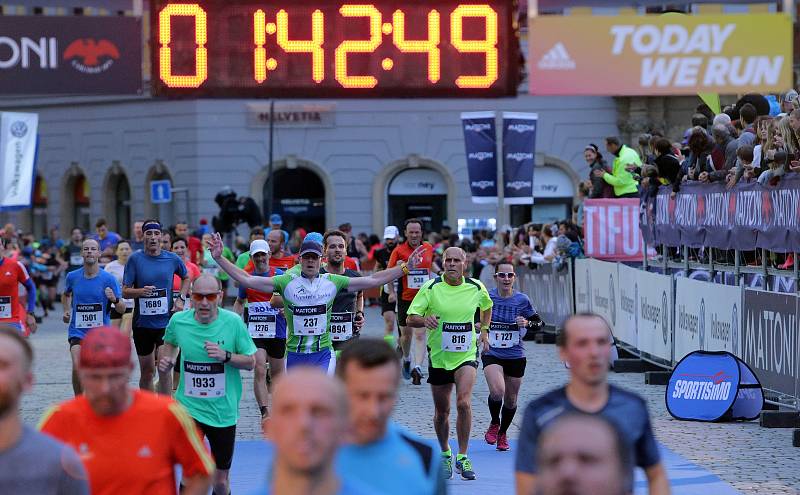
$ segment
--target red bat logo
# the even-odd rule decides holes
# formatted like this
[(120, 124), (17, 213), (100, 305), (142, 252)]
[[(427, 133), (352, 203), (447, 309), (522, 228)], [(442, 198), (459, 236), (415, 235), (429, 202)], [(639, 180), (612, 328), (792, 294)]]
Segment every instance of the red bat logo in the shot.
[(65, 60), (76, 58), (82, 58), (83, 64), (89, 67), (93, 67), (99, 65), (101, 57), (106, 56), (117, 60), (120, 56), (118, 48), (110, 41), (102, 39), (98, 41), (91, 38), (78, 39), (69, 44), (66, 49), (63, 56)]

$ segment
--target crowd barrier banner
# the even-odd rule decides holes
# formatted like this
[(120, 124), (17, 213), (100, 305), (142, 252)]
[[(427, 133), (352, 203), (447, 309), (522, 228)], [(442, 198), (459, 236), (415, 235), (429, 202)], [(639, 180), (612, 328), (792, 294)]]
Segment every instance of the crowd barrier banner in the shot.
[(594, 260), (587, 258), (574, 259), (574, 272), (575, 288), (574, 292), (575, 302), (575, 313), (592, 312), (591, 295), (591, 265)]
[(584, 248), (586, 256), (597, 259), (617, 261), (642, 261), (643, 257), (641, 234), (639, 223), (640, 213), (640, 200), (635, 198), (623, 199), (584, 199)]
[(710, 247), (722, 249), (754, 250), (760, 248), (778, 252), (800, 251), (800, 174), (790, 173), (783, 177), (777, 186), (762, 186), (756, 182), (740, 183), (730, 189), (721, 183), (708, 184), (693, 182), (682, 183), (679, 194), (673, 196), (671, 187), (665, 186), (659, 189), (657, 196), (649, 198), (643, 206), (640, 222), (643, 237), (649, 245), (662, 244), (669, 246)]
[(547, 325), (559, 329), (566, 318), (572, 314), (572, 283), (571, 274), (567, 266), (560, 270), (556, 270), (554, 264), (546, 264), (533, 269), (526, 267), (518, 267), (516, 271), (521, 291), (528, 295), (534, 307)]
[(676, 277), (675, 294), (674, 361), (679, 361), (688, 354), (696, 350), (711, 351), (727, 351), (741, 358), (741, 311), (742, 290), (741, 286), (729, 286), (694, 280), (684, 277)]
[[(668, 275), (663, 275), (637, 270), (637, 275), (634, 282), (638, 287), (637, 307), (638, 311), (638, 349), (654, 357), (662, 359), (672, 364), (672, 300), (672, 277)], [(631, 284), (626, 279), (626, 285)]]
[(619, 283), (619, 297), (616, 299), (617, 303), (617, 321), (614, 333), (616, 339), (635, 348), (638, 348), (638, 333), (639, 317), (638, 300), (639, 288), (637, 278), (640, 270), (621, 263), (618, 266), (618, 279), (624, 283)]
[(618, 274), (617, 263), (603, 261), (592, 259), (590, 267), (591, 311), (604, 317), (613, 330), (617, 324), (616, 303), (618, 296)]
[(798, 301), (796, 296), (748, 289), (744, 291), (743, 305), (744, 317), (742, 339), (742, 358), (756, 373), (764, 388), (791, 396), (796, 394), (796, 385), (798, 378), (798, 356), (800, 352), (798, 333)]

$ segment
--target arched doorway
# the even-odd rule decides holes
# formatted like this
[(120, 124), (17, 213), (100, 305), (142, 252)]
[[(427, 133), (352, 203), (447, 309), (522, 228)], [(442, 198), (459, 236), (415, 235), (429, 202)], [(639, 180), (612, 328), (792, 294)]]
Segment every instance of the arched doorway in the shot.
[(64, 183), (64, 187), (62, 197), (62, 232), (68, 232), (75, 228), (79, 228), (85, 232), (89, 232), (91, 228), (90, 203), (90, 185), (83, 171), (75, 164), (73, 164)]
[(115, 164), (110, 173), (106, 182), (105, 193), (105, 217), (109, 222), (112, 230), (116, 230), (124, 239), (131, 235), (131, 197), (130, 186), (126, 175), (119, 165)]
[(273, 174), (274, 184), (272, 206), (268, 204), (270, 181), (269, 177), (264, 181), (262, 193), (263, 212), (266, 222), (272, 213), (280, 214), (283, 220), (283, 229), (291, 233), (294, 229), (301, 227), (307, 231), (325, 232), (326, 226), (326, 190), (324, 182), (317, 173), (309, 168), (299, 166), (294, 168), (285, 167), (275, 170)]
[(37, 175), (34, 184), (32, 199), (32, 203), (30, 223), (31, 231), (36, 239), (43, 239), (47, 233), (47, 220), (48, 194), (47, 183), (41, 176)]
[(155, 204), (151, 202), (150, 191), (150, 185), (151, 181), (162, 180), (169, 180), (174, 189), (174, 182), (168, 169), (161, 161), (150, 169), (147, 175), (145, 183), (145, 218), (156, 218), (165, 228), (174, 224), (174, 195), (173, 202)]
[(447, 215), (447, 184), (443, 176), (436, 170), (421, 167), (404, 169), (395, 175), (388, 184), (388, 201), (387, 214), (388, 224), (401, 227), (405, 220), (413, 217), (420, 218), (424, 223), (423, 227), (426, 232), (440, 231)]

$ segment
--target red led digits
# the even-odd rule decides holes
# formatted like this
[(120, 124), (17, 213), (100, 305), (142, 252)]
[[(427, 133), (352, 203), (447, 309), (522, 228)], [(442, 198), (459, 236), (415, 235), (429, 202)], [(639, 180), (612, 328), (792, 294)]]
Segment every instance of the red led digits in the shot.
[(440, 15), (438, 11), (432, 9), (428, 14), (428, 39), (424, 40), (409, 40), (405, 39), (405, 13), (401, 10), (396, 10), (393, 15), (393, 41), (396, 47), (403, 53), (428, 53), (428, 80), (432, 83), (437, 83), (440, 79), (441, 75), (440, 48), (439, 50), (440, 36)]
[(288, 15), (286, 11), (282, 9), (277, 14), (277, 41), (279, 46), (287, 53), (311, 53), (312, 57), (312, 78), (315, 83), (320, 83), (325, 79), (324, 57), (324, 51), (322, 46), (324, 41), (324, 18), (323, 13), (319, 10), (315, 10), (312, 14), (312, 40), (290, 40), (288, 30)]
[[(485, 65), (485, 74), (480, 76), (470, 75), (460, 75), (455, 82), (459, 88), (488, 88), (498, 79), (499, 65), (497, 44), (498, 40), (498, 25), (497, 12), (488, 5), (459, 5), (451, 15), (451, 44), (459, 51), (463, 53), (484, 53), (486, 58)], [(463, 26), (465, 17), (481, 17), (485, 18), (486, 37), (482, 40), (464, 40)]]
[(370, 38), (366, 40), (344, 40), (335, 50), (335, 79), (345, 88), (374, 88), (378, 82), (377, 78), (370, 75), (352, 76), (348, 74), (347, 63), (347, 57), (349, 53), (372, 53), (380, 46), (382, 29), (381, 22), (381, 13), (372, 5), (343, 5), (339, 10), (342, 17), (368, 17)]
[[(177, 88), (197, 88), (208, 78), (208, 55), (206, 46), (207, 42), (207, 13), (197, 4), (169, 4), (159, 12), (158, 25), (158, 33), (160, 46), (159, 51), (159, 72), (160, 78), (168, 87)], [(194, 17), (195, 23), (195, 73), (191, 75), (173, 75), (172, 70), (172, 50), (169, 45), (172, 40), (171, 33), (171, 20), (173, 16), (179, 16)]]

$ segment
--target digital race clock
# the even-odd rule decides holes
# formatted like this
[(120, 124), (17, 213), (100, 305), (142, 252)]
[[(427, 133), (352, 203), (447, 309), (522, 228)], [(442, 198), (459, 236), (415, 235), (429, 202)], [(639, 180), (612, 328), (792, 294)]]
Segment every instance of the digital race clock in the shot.
[(153, 0), (152, 13), (153, 93), (166, 96), (260, 97), (417, 97), (510, 96), (516, 94), (519, 70), (518, 40), (515, 25), (516, 2), (512, 0), (380, 0), (369, 2), (338, 0), (211, 0), (192, 2)]

